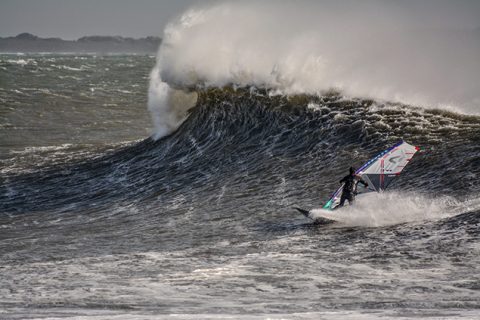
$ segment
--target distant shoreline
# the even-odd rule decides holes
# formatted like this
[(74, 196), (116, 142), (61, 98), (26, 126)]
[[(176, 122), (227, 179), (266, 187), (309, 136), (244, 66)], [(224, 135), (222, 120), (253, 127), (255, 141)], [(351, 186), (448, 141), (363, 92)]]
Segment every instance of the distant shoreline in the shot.
[(82, 37), (76, 40), (65, 40), (58, 38), (41, 38), (29, 33), (22, 33), (14, 37), (10, 37), (0, 38), (0, 53), (10, 54), (27, 53), (41, 53), (45, 54), (50, 53), (73, 54), (75, 53), (94, 54), (154, 54), (156, 53), (161, 42), (161, 38), (157, 37), (148, 37), (136, 39), (117, 36), (88, 36)]
[(75, 56), (75, 55), (90, 56), (117, 56), (128, 55), (137, 56), (135, 55), (142, 56), (146, 56), (155, 57), (157, 52), (72, 52), (64, 52), (60, 51), (56, 52), (24, 52), (0, 51), (0, 55), (7, 56), (19, 56), (17, 57), (26, 56), (33, 56), (37, 55), (39, 56), (56, 55), (60, 56), (64, 55), (66, 56), (70, 55)]

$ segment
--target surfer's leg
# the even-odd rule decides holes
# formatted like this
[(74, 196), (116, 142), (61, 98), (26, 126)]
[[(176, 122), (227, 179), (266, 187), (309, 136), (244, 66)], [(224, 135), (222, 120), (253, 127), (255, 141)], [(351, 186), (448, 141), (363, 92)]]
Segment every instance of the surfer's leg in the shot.
[(348, 198), (349, 204), (352, 205), (354, 204), (355, 200), (355, 196), (352, 194), (350, 194)]
[(346, 193), (342, 193), (339, 205), (338, 204), (337, 208), (342, 207), (343, 207), (346, 199), (347, 199), (347, 195)]

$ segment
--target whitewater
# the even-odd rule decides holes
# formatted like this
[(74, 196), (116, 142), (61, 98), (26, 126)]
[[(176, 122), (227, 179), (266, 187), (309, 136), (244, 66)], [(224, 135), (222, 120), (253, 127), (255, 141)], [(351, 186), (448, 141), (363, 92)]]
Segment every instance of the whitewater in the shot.
[[(184, 118), (185, 108), (193, 98), (190, 94), (185, 101), (174, 107), (166, 95), (175, 94), (178, 100), (179, 93), (174, 89), (231, 85), (265, 87), (282, 94), (319, 94), (331, 90), (340, 91), (350, 96), (386, 100), (422, 106), (434, 107), (478, 115), (479, 96), (480, 48), (478, 37), (480, 29), (462, 29), (458, 26), (449, 26), (449, 17), (439, 25), (428, 21), (433, 18), (440, 19), (438, 10), (433, 10), (421, 19), (415, 19), (411, 11), (402, 11), (392, 3), (380, 5), (378, 1), (368, 1), (361, 5), (354, 5), (350, 2), (307, 2), (301, 6), (291, 2), (274, 3), (267, 0), (260, 4), (247, 1), (242, 3), (228, 2), (208, 7), (191, 9), (166, 27), (156, 66), (152, 72), (149, 97), (149, 106), (156, 119), (159, 112), (162, 120), (157, 122), (157, 131), (159, 135), (165, 134)], [(410, 10), (421, 9), (414, 6)]]
[[(480, 150), (478, 13), (473, 10), (441, 10), (427, 2), (404, 7), (395, 2), (302, 2), (205, 2), (189, 9), (166, 26), (157, 56), (111, 55), (2, 54), (0, 62), (0, 100), (0, 319), (389, 319), (475, 319), (480, 309)], [(319, 212), (351, 165), (358, 166), (401, 139), (422, 148), (386, 192), (360, 195), (355, 205), (329, 214), (338, 215), (338, 224), (316, 225), (293, 209), (297, 206)]]

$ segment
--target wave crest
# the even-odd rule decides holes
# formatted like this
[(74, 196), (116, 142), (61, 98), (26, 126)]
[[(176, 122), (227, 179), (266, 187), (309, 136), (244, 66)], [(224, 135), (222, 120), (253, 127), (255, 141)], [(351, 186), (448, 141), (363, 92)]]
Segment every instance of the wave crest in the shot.
[[(477, 60), (480, 49), (478, 30), (460, 30), (452, 28), (446, 17), (445, 27), (432, 28), (423, 21), (436, 13), (436, 6), (428, 5), (417, 21), (397, 8), (374, 1), (365, 3), (307, 2), (301, 6), (288, 2), (265, 1), (261, 2), (246, 1), (242, 2), (228, 2), (190, 9), (166, 27), (158, 56), (157, 65), (152, 72), (152, 80), (150, 88), (150, 109), (156, 109), (164, 103), (163, 95), (166, 88), (158, 83), (165, 83), (171, 88), (222, 87), (226, 85), (265, 87), (286, 94), (315, 94), (333, 88), (353, 97), (364, 97), (432, 107), (447, 107), (466, 113), (477, 113), (479, 101), (480, 67)], [(161, 107), (165, 112), (160, 122), (164, 122), (157, 135), (177, 127), (184, 114), (185, 107)]]

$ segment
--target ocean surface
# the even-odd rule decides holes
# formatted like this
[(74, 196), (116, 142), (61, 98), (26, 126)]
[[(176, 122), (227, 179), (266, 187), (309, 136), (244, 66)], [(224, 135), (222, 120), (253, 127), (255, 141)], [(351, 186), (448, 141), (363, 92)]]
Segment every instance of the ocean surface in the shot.
[[(126, 55), (99, 56), (91, 55), (0, 55), (0, 319), (385, 319), (478, 319), (480, 312), (480, 116), (351, 97), (332, 90), (321, 95), (297, 94), (284, 96), (259, 87), (207, 87), (196, 90), (196, 102), (179, 126), (155, 140), (155, 130), (147, 105), (150, 72), (155, 64), (155, 57)], [(358, 166), (401, 139), (422, 148), (386, 193), (360, 196), (355, 206), (337, 211), (343, 222), (331, 225), (315, 225), (293, 209), (296, 205), (308, 209), (322, 207), (351, 165)]]

